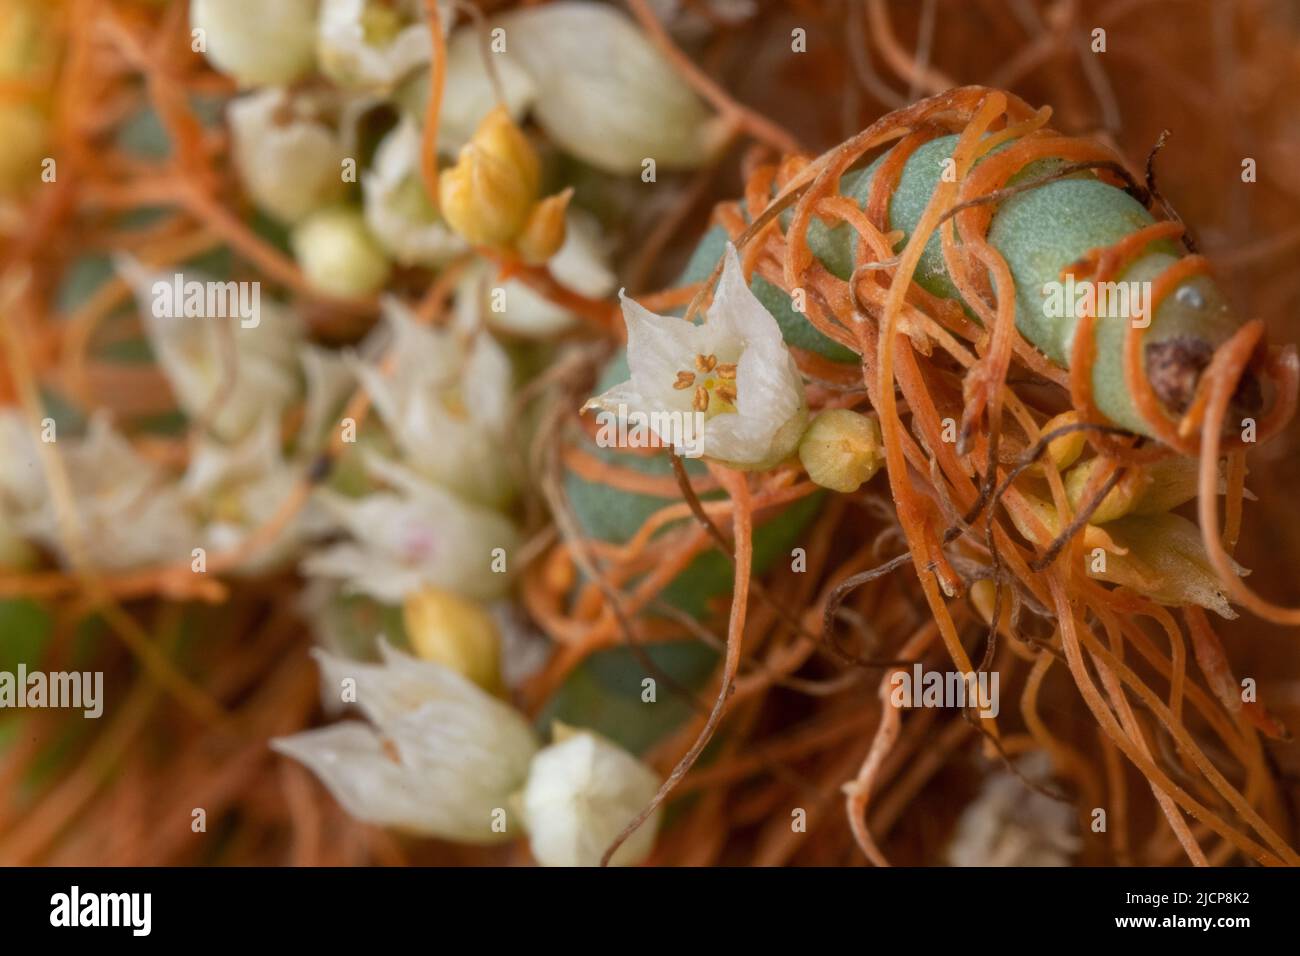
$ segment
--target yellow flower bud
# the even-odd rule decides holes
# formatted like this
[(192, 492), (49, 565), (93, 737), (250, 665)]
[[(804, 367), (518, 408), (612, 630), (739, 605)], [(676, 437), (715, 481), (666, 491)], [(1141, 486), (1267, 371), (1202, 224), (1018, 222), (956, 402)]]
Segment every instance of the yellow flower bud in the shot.
[(500, 639), (497, 627), (491, 616), (479, 605), (448, 591), (435, 588), (426, 588), (406, 596), (403, 607), (403, 620), (412, 649), (419, 658), (437, 663), (455, 671), (490, 692), (500, 694), (503, 689), (500, 671)]
[[(1059, 470), (1064, 470), (1076, 461), (1082, 453), (1087, 440), (1086, 432), (1080, 430), (1063, 435), (1049, 442), (1046, 454)], [(1072, 410), (1056, 416), (1043, 425), (1041, 430), (1044, 435), (1064, 426), (1077, 424), (1081, 421), (1078, 413)]]
[(462, 150), (457, 164), (442, 173), (439, 180), (439, 203), (443, 217), (453, 230), (471, 243), (498, 246), (508, 245), (522, 227), (532, 205), (517, 178), (513, 178), (507, 167), (471, 143)]
[(855, 491), (878, 471), (884, 461), (881, 433), (877, 422), (873, 419), (848, 409), (828, 409), (817, 414), (801, 439), (798, 450), (799, 457), (810, 478), (817, 484), (835, 491), (847, 493)]
[(473, 243), (500, 246), (510, 245), (524, 228), (535, 205), (540, 184), (540, 164), (532, 145), (511, 119), (504, 107), (498, 106), (484, 118), (471, 141), (461, 150), (456, 164), (442, 173), (439, 182), (439, 201), (443, 217), (455, 231)]
[[(1089, 519), (1091, 524), (1100, 524), (1117, 519), (1131, 512), (1147, 487), (1150, 480), (1145, 471), (1130, 466), (1119, 481), (1104, 498)], [(1076, 512), (1085, 504), (1084, 495), (1092, 476), (1106, 460), (1098, 456), (1076, 466), (1065, 475), (1065, 488), (1069, 502)]]
[(540, 187), (540, 162), (534, 149), (527, 137), (514, 122), (505, 106), (499, 104), (483, 118), (471, 142), (481, 150), (501, 162), (518, 178), (530, 200), (536, 200)]
[(572, 188), (568, 188), (560, 193), (542, 200), (534, 208), (515, 243), (515, 247), (526, 263), (539, 264), (546, 262), (558, 251), (565, 241), (566, 231), (566, 213), (568, 204), (573, 192)]

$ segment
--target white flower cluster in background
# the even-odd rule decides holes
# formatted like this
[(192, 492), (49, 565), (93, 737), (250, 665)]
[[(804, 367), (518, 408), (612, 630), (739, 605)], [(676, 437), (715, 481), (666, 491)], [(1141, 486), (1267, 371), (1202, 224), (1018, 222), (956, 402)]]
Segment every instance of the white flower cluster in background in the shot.
[[(438, 268), (466, 250), (466, 243), (443, 219), (421, 176), (420, 154), (433, 48), (423, 0), (290, 0), (269, 10), (243, 0), (191, 0), (191, 24), (203, 34), (208, 60), (247, 90), (228, 107), (233, 160), (249, 196), (260, 210), (294, 229), (292, 249), (308, 279), (326, 293), (343, 297), (375, 294), (390, 280), (392, 266)], [(533, 119), (551, 147), (609, 174), (639, 173), (648, 159), (665, 170), (691, 168), (705, 162), (721, 145), (723, 126), (626, 15), (606, 5), (560, 2), (507, 13), (482, 25), (456, 22), (452, 3), (436, 5), (446, 40), (445, 77), (437, 140), (441, 164), (457, 155), (498, 105), (516, 122)], [(556, 274), (562, 284), (581, 294), (609, 294), (609, 283), (590, 278), (608, 269), (603, 248), (584, 239), (566, 247), (565, 262)], [(387, 104), (402, 114), (362, 170), (357, 126), (362, 116)], [(550, 304), (524, 300), (512, 312), (540, 314), (534, 322), (515, 318), (513, 323), (548, 331), (561, 323)]]
[[(59, 447), (67, 475), (75, 525), (85, 560), (102, 569), (119, 570), (188, 558), (199, 533), (181, 492), (162, 467), (140, 455), (103, 415), (91, 418), (85, 436), (61, 440)], [(10, 548), (17, 555), (23, 542), (32, 542), (55, 554), (64, 565), (71, 565), (76, 556), (67, 552), (76, 543), (68, 539), (60, 504), (52, 492), (36, 435), (18, 410), (0, 410), (0, 439), (6, 452), (0, 472), (0, 513), (9, 530)]]
[[(538, 657), (510, 592), (522, 541), (517, 515), (528, 427), (518, 380), (578, 318), (537, 291), (553, 281), (577, 298), (609, 299), (618, 287), (605, 211), (579, 188), (634, 179), (649, 160), (664, 170), (696, 168), (718, 153), (725, 127), (627, 14), (609, 5), (559, 1), (458, 23), (456, 4), (407, 0), (190, 0), (193, 47), (233, 83), (222, 134), (209, 137), (239, 187), (232, 205), (271, 255), (280, 250), (298, 266), (260, 279), (245, 256), (230, 268), (154, 267), (151, 253), (118, 254), (111, 266), (133, 296), (142, 335), (180, 415), (175, 433), (159, 440), (132, 435), (104, 412), (58, 436), (55, 456), (46, 453), (35, 425), (16, 410), (0, 410), (0, 566), (27, 568), (45, 559), (107, 571), (205, 569), (194, 555), (225, 555), (220, 574), (260, 575), (297, 567), (305, 579), (302, 606), (316, 628), (327, 700), (350, 678), (366, 722), (344, 722), (282, 740), (276, 746), (311, 767), (351, 814), (374, 823), (462, 842), (487, 843), (527, 834), (536, 860), (546, 865), (592, 865), (659, 789), (659, 777), (636, 758), (597, 734), (557, 726), (548, 745), (506, 698)], [(789, 457), (807, 412), (777, 326), (736, 274), (733, 254), (706, 326), (653, 316), (625, 300), (637, 400), (676, 408), (683, 396), (659, 379), (664, 363), (706, 352), (738, 370), (733, 382), (716, 390), (708, 440), (713, 458), (747, 468)], [(399, 617), (408, 655), (371, 635), (358, 643), (344, 635), (338, 609), (357, 600)], [(350, 349), (311, 342), (318, 308), (329, 318), (379, 315), (373, 328), (349, 333)], [(614, 862), (638, 863), (651, 853), (657, 820), (651, 819), (626, 843)], [(240, 313), (179, 301), (191, 286), (212, 295), (240, 296)], [(433, 68), (445, 77), (437, 130), (425, 129)], [(436, 31), (445, 37), (445, 63), (434, 64)], [(503, 833), (493, 829), (497, 809), (511, 821)]]

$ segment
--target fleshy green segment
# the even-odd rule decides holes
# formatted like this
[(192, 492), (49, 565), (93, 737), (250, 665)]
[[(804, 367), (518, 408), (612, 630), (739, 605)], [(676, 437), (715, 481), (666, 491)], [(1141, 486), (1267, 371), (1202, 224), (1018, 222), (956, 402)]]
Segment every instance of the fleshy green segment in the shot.
[[(989, 242), (1008, 262), (1017, 289), (1016, 324), (1021, 334), (1056, 364), (1067, 368), (1078, 318), (1069, 313), (1059, 318), (1048, 313), (1045, 284), (1059, 282), (1061, 270), (1095, 248), (1104, 247), (1155, 221), (1128, 193), (1083, 172), (1033, 188), (1002, 202), (990, 223)], [(1240, 326), (1216, 282), (1202, 276), (1190, 279), (1171, 292), (1154, 315), (1144, 341), (1154, 343), (1178, 336), (1198, 337), (1214, 349)], [(1135, 410), (1124, 381), (1122, 344), (1130, 316), (1102, 312), (1096, 324), (1097, 349), (1093, 370), (1093, 398), (1100, 411), (1114, 423), (1143, 435), (1150, 431)], [(957, 136), (942, 136), (919, 146), (909, 159), (890, 198), (889, 227), (905, 234), (895, 251), (901, 250), (922, 216), (956, 144)], [(822, 335), (791, 307), (789, 297), (776, 287), (756, 278), (755, 292), (781, 325), (786, 341), (841, 361), (852, 361), (852, 353)], [(807, 232), (810, 249), (832, 274), (847, 281), (853, 271), (855, 234), (846, 223), (832, 228), (814, 217)], [(943, 261), (940, 238), (937, 232), (927, 241), (913, 278), (932, 295), (961, 300)], [(1150, 283), (1181, 254), (1174, 242), (1158, 242), (1113, 281)], [(883, 156), (864, 169), (843, 175), (840, 192), (863, 207)], [(692, 282), (706, 277), (724, 241), (719, 228), (704, 238), (688, 271)], [(1032, 164), (1011, 180), (1011, 184), (1050, 169), (1056, 160), (1043, 160)], [(785, 212), (782, 220), (788, 227), (792, 212)]]

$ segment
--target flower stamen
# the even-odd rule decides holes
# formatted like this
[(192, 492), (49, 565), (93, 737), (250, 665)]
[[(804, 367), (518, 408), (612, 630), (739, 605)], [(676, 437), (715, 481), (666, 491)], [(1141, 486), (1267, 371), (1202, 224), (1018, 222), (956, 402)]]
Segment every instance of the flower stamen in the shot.
[(675, 390), (695, 389), (692, 404), (694, 411), (719, 413), (736, 411), (735, 405), (737, 397), (736, 381), (736, 363), (719, 364), (716, 354), (697, 353), (694, 358), (695, 368), (699, 373), (688, 370), (678, 370), (673, 386)]
[(708, 373), (713, 371), (718, 364), (716, 355), (712, 354), (704, 355), (698, 353), (695, 357), (695, 365), (698, 371), (702, 373)]

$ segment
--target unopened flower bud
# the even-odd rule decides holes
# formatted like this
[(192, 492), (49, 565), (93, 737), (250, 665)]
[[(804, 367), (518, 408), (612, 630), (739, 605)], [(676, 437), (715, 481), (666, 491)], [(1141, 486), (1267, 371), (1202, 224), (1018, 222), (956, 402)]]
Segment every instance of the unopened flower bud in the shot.
[[(1050, 441), (1047, 447), (1046, 454), (1059, 470), (1064, 470), (1076, 461), (1082, 453), (1087, 440), (1086, 434), (1082, 429), (1062, 435)], [(1071, 410), (1056, 416), (1045, 423), (1041, 430), (1044, 435), (1062, 427), (1078, 424), (1081, 420), (1077, 412)]]
[(383, 251), (367, 227), (361, 212), (347, 207), (337, 206), (318, 210), (307, 217), (292, 233), (291, 243), (296, 259), (309, 281), (323, 292), (343, 297), (369, 295), (383, 287), (390, 273), (390, 264)]
[(191, 27), (203, 37), (207, 59), (219, 70), (233, 77), (242, 85), (287, 84), (309, 72), (314, 65), (317, 6), (316, 0), (277, 0), (273, 4), (260, 0), (192, 0), (190, 11)]
[(876, 420), (848, 409), (827, 409), (817, 414), (801, 439), (798, 451), (800, 460), (812, 480), (820, 486), (844, 493), (851, 493), (873, 477), (884, 461), (881, 433)]
[(557, 194), (546, 198), (536, 204), (515, 243), (515, 247), (523, 260), (531, 264), (538, 264), (546, 262), (559, 251), (565, 240), (566, 232), (566, 210), (573, 191), (571, 187)]
[(508, 244), (518, 232), (528, 213), (530, 204), (518, 180), (512, 177), (508, 168), (470, 143), (463, 149), (457, 164), (443, 172), (439, 180), (439, 201), (441, 214), (453, 230), (471, 243), (500, 246)]
[[(1149, 477), (1141, 469), (1129, 467), (1114, 487), (1108, 492), (1088, 520), (1093, 524), (1100, 524), (1114, 520), (1130, 513), (1144, 492), (1149, 482)], [(1087, 503), (1084, 496), (1093, 475), (1106, 460), (1098, 456), (1076, 466), (1065, 475), (1065, 488), (1069, 502), (1076, 511)]]
[[(607, 848), (658, 792), (660, 781), (655, 772), (627, 751), (597, 734), (557, 726), (555, 743), (539, 751), (532, 760), (521, 800), (534, 858), (543, 866), (597, 866)], [(657, 812), (627, 839), (611, 859), (613, 865), (637, 865), (652, 851), (658, 822)]]
[(455, 671), (489, 692), (498, 693), (502, 690), (500, 667), (500, 635), (490, 614), (479, 605), (446, 590), (429, 587), (408, 594), (403, 605), (404, 625), (412, 648), (419, 658), (439, 664)]
[(442, 173), (439, 182), (439, 202), (443, 216), (455, 231), (473, 243), (500, 246), (509, 245), (525, 226), (536, 202), (540, 181), (540, 165), (533, 147), (503, 107), (497, 107), (486, 116), (471, 141), (461, 150), (456, 164)]
[(555, 2), (516, 9), (499, 20), (510, 37), (510, 55), (529, 76), (535, 89), (530, 112), (556, 146), (603, 171), (620, 174), (639, 173), (646, 158), (653, 157), (660, 169), (692, 168), (705, 162), (726, 141), (726, 121), (715, 116), (628, 14), (609, 5), (574, 2)]
[(540, 185), (540, 162), (531, 142), (511, 117), (505, 106), (498, 105), (483, 118), (471, 142), (484, 152), (501, 162), (519, 179), (530, 198), (536, 198)]

